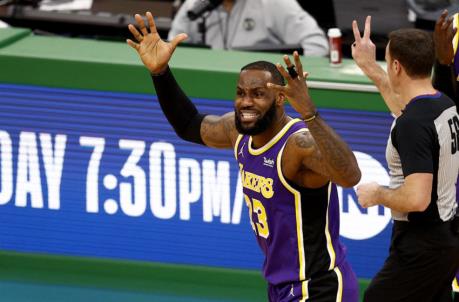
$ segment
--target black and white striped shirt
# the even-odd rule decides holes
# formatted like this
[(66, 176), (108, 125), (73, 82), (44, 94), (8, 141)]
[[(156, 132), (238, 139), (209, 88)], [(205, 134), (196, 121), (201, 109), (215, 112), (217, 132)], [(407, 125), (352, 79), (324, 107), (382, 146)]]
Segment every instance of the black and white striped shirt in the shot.
[(386, 151), (386, 157), (390, 172), (390, 188), (395, 189), (403, 184), (406, 176), (415, 173), (432, 173), (433, 177), (431, 201), (427, 209), (423, 212), (414, 212), (404, 213), (392, 211), (393, 219), (401, 221), (434, 222), (450, 221), (454, 216), (457, 208), (456, 195), (456, 184), (459, 168), (459, 117), (456, 111), (455, 103), (445, 95), (437, 91), (437, 94), (419, 96), (410, 101), (402, 113), (393, 123)]

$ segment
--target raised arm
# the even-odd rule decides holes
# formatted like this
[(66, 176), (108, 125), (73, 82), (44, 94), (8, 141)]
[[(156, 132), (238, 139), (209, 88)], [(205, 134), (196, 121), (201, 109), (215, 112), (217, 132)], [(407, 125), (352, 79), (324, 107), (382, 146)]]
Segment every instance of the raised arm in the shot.
[(365, 23), (365, 27), (363, 36), (362, 38), (358, 26), (357, 21), (353, 21), (352, 25), (355, 41), (352, 46), (352, 55), (354, 60), (358, 66), (365, 74), (375, 84), (389, 109), (395, 116), (399, 116), (404, 106), (398, 94), (394, 93), (390, 86), (387, 74), (383, 69), (376, 61), (376, 47), (370, 38), (371, 26), (371, 16), (367, 16)]
[(433, 79), (433, 86), (447, 95), (455, 102), (457, 107), (459, 104), (459, 94), (458, 83), (455, 76), (453, 60), (454, 59), (453, 38), (456, 33), (456, 29), (452, 27), (453, 18), (448, 16), (448, 11), (444, 10), (436, 23), (433, 37), (434, 37), (436, 56), (436, 61), (434, 66)]
[(301, 117), (307, 124), (310, 134), (296, 135), (293, 142), (290, 155), (297, 157), (302, 168), (307, 170), (311, 170), (323, 176), (325, 180), (330, 180), (335, 183), (345, 187), (350, 187), (355, 185), (359, 182), (361, 175), (355, 156), (347, 144), (341, 138), (320, 116), (309, 94), (306, 79), (308, 74), (303, 72), (303, 68), (298, 53), (294, 52), (294, 57), (297, 73), (295, 72), (288, 56), (284, 56), (284, 60), (289, 69), (289, 73), (279, 64), (277, 65), (278, 71), (286, 78), (288, 85), (282, 86), (269, 83), (268, 87), (282, 92), (288, 99), (293, 108), (299, 113)]
[(135, 18), (140, 29), (140, 33), (131, 23), (128, 27), (137, 42), (128, 39), (127, 43), (136, 50), (140, 58), (151, 74), (160, 105), (166, 117), (179, 137), (185, 140), (196, 143), (218, 148), (231, 148), (237, 137), (237, 132), (234, 125), (234, 117), (231, 113), (221, 117), (201, 114), (179, 86), (168, 66), (169, 61), (178, 44), (187, 38), (187, 34), (180, 34), (174, 37), (171, 42), (164, 42), (159, 36), (156, 29), (152, 14), (148, 11), (146, 15), (149, 25), (148, 30), (143, 18), (136, 13)]

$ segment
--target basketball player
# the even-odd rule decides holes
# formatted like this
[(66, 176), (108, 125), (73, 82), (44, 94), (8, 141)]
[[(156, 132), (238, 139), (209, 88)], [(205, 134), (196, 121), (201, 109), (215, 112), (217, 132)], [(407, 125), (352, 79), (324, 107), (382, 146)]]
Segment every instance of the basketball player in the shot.
[[(186, 34), (179, 34), (169, 43), (162, 41), (157, 33), (151, 13), (147, 13), (148, 28), (140, 15), (135, 15), (140, 31), (130, 24), (129, 29), (137, 42), (127, 40), (128, 44), (134, 48), (151, 74), (162, 110), (178, 135), (185, 140), (215, 148), (233, 148), (242, 178), (244, 198), (249, 210), (249, 218), (258, 243), (264, 254), (263, 274), (268, 283), (269, 301), (358, 302), (358, 287), (355, 275), (345, 258), (344, 248), (339, 239), (339, 208), (335, 183), (345, 187), (351, 187), (358, 183), (361, 174), (353, 153), (342, 139), (324, 122), (310, 98), (305, 80), (307, 75), (303, 70), (298, 54), (294, 54), (296, 70), (288, 57), (283, 58), (289, 68), (289, 73), (281, 66), (262, 61), (252, 63), (242, 67), (236, 89), (235, 110), (222, 116), (202, 115), (176, 83), (168, 64), (177, 44), (186, 39)], [(292, 118), (286, 115), (284, 108), (286, 97), (302, 119)], [(284, 87), (284, 77), (288, 84)]]

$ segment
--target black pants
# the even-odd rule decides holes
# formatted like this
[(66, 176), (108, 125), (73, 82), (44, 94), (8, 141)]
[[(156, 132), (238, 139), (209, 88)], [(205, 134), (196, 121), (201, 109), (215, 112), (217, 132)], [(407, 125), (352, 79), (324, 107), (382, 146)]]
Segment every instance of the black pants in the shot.
[(393, 228), (390, 254), (382, 268), (373, 279), (366, 291), (364, 297), (364, 302), (447, 302), (452, 302), (451, 287), (452, 281), (459, 266), (459, 234), (455, 233), (450, 223), (427, 226), (423, 225), (396, 221)]

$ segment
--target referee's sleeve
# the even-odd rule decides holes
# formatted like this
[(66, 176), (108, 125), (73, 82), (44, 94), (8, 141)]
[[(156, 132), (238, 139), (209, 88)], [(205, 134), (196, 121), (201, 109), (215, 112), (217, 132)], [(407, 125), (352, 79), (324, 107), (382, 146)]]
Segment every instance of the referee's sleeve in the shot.
[(403, 173), (405, 177), (414, 173), (434, 173), (434, 150), (437, 149), (438, 142), (435, 138), (435, 134), (431, 124), (425, 122), (425, 124), (418, 120), (402, 119), (398, 123), (395, 135), (398, 143), (397, 150), (398, 150), (402, 166)]

